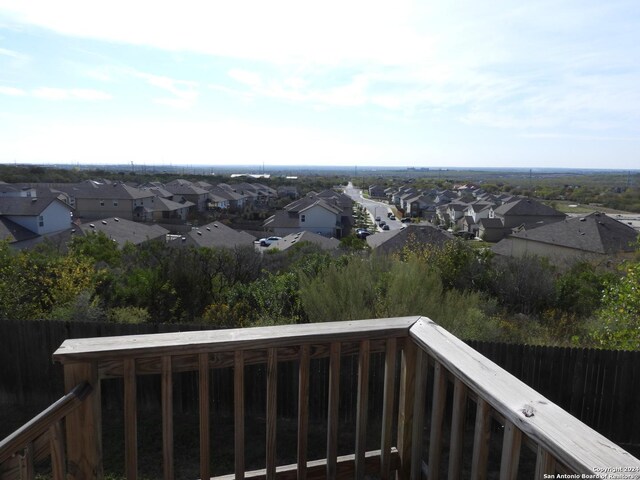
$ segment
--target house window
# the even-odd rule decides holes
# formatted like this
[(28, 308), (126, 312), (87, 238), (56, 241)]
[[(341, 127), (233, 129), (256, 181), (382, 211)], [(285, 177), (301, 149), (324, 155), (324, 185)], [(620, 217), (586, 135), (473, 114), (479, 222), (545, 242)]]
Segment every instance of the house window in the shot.
[(100, 200), (100, 206), (104, 206), (105, 204), (104, 200)]
[(113, 206), (116, 207), (118, 206), (118, 200), (113, 200)]
[(303, 213), (300, 217), (301, 224), (302, 223), (304, 223), (306, 219), (305, 213), (304, 215)]
[(43, 216), (39, 216), (39, 226), (42, 227), (44, 226), (44, 218)]

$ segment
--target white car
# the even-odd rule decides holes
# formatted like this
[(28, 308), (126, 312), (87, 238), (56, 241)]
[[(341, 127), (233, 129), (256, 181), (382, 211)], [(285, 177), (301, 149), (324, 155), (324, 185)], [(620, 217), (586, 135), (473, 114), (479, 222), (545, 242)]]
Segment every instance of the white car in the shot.
[(283, 237), (274, 236), (270, 236), (272, 237), (263, 238), (259, 240), (260, 245), (264, 247), (270, 246), (273, 243), (279, 240)]

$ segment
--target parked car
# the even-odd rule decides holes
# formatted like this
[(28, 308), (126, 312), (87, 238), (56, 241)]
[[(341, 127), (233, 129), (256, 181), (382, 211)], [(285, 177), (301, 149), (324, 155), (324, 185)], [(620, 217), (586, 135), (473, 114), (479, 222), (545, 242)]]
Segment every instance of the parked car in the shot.
[(380, 216), (376, 216), (375, 219), (376, 222), (380, 222), (381, 221), (381, 217)]
[(410, 217), (405, 217), (401, 219), (401, 222), (404, 223), (411, 223), (411, 221), (412, 221)]
[(379, 224), (380, 227), (382, 227), (386, 225), (386, 222), (384, 221), (380, 221)]
[(386, 224), (382, 226), (383, 231), (384, 230), (388, 230), (390, 229), (389, 225)]
[(274, 236), (269, 237), (260, 239), (260, 245), (264, 247), (270, 246), (271, 244), (277, 242), (275, 241), (281, 240), (282, 237)]
[(367, 229), (363, 229), (361, 228), (356, 230), (356, 236), (361, 239), (365, 239), (367, 236), (371, 235), (371, 231), (370, 233)]
[(391, 214), (389, 216), (390, 221), (391, 220), (396, 220), (396, 219), (395, 215)]
[(459, 232), (454, 232), (454, 235), (462, 238), (466, 240), (470, 240), (475, 238), (475, 234), (471, 232), (465, 231), (457, 231)]

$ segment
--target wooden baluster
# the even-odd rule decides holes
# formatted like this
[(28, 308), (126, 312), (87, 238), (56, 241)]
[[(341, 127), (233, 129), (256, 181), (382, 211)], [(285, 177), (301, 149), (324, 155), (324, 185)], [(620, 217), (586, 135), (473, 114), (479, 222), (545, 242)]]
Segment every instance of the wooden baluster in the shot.
[(53, 480), (64, 480), (66, 476), (64, 443), (64, 439), (62, 421), (60, 420), (55, 422), (50, 426), (48, 431), (49, 435), (49, 444), (51, 459), (51, 468)]
[(298, 431), (297, 464), (297, 478), (300, 480), (306, 480), (307, 475), (308, 439), (309, 392), (310, 354), (310, 346), (306, 344), (302, 346), (300, 355), (299, 378), (298, 409)]
[(449, 480), (457, 480), (461, 478), (462, 457), (464, 436), (464, 423), (466, 411), (466, 387), (460, 379), (456, 378), (454, 383), (453, 404), (450, 447), (449, 458), (449, 467), (448, 476)]
[(398, 473), (398, 477), (403, 480), (409, 480), (411, 475), (412, 427), (414, 414), (415, 384), (416, 373), (415, 368), (417, 346), (411, 341), (407, 341), (402, 351), (401, 362), (401, 371), (399, 399), (398, 424), (398, 432), (397, 447), (399, 452), (400, 462), (400, 469)]
[(411, 467), (411, 479), (417, 479), (421, 477), (423, 449), (423, 435), (425, 411), (426, 384), (427, 378), (427, 357), (423, 349), (417, 348), (415, 366), (416, 378), (415, 376), (414, 413), (412, 428)]
[(199, 417), (200, 424), (199, 428), (200, 434), (200, 472), (201, 480), (210, 480), (210, 429), (209, 425), (210, 421), (209, 402), (209, 398), (210, 394), (209, 389), (209, 365), (207, 353), (202, 353), (198, 355), (199, 373)]
[(19, 456), (19, 472), (21, 480), (35, 480), (34, 457), (34, 446), (33, 442), (29, 442), (23, 450), (23, 454)]
[(337, 452), (339, 401), (340, 367), (341, 345), (339, 342), (333, 342), (330, 347), (329, 393), (327, 429), (327, 478), (332, 479), (336, 478), (337, 468)]
[(266, 476), (267, 480), (271, 480), (275, 479), (276, 473), (276, 438), (277, 416), (277, 351), (274, 347), (268, 350), (267, 373), (267, 410), (266, 433)]
[(395, 409), (395, 372), (396, 366), (397, 344), (396, 338), (387, 339), (386, 346), (384, 377), (383, 410), (383, 420), (381, 436), (381, 480), (388, 480), (390, 477), (391, 455), (391, 447), (393, 424), (393, 413)]
[(502, 454), (500, 472), (500, 480), (515, 480), (517, 477), (520, 453), (521, 441), (522, 434), (520, 430), (510, 421), (506, 421), (504, 429), (504, 434), (502, 450)]
[(446, 393), (447, 387), (445, 370), (439, 362), (435, 362), (434, 371), (434, 380), (433, 403), (431, 425), (428, 469), (429, 467), (429, 478), (439, 478), (439, 472), (442, 442), (442, 431), (444, 412), (446, 400)]
[(356, 432), (355, 457), (355, 477), (358, 479), (363, 479), (365, 474), (365, 463), (366, 443), (368, 404), (369, 378), (370, 350), (370, 340), (363, 340), (360, 344), (360, 348), (358, 372), (357, 409)]
[(69, 392), (78, 384), (86, 380), (93, 389), (79, 407), (66, 416), (66, 432), (68, 476), (72, 479), (85, 479), (89, 478), (102, 479), (103, 475), (102, 454), (101, 409), (101, 390), (96, 363), (72, 363), (64, 365), (64, 373), (65, 391)]
[(474, 442), (472, 460), (471, 480), (482, 480), (486, 479), (487, 472), (488, 452), (490, 440), (490, 406), (484, 399), (478, 398), (477, 403), (474, 436)]
[(136, 370), (134, 358), (127, 358), (123, 362), (124, 398), (124, 418), (125, 440), (125, 469), (127, 480), (135, 480), (137, 477), (137, 466), (138, 462), (137, 447), (137, 416), (136, 393)]
[(163, 472), (165, 480), (172, 480), (174, 477), (174, 445), (173, 422), (173, 385), (172, 356), (162, 356), (161, 390), (162, 400), (162, 417), (163, 439)]
[(537, 452), (536, 466), (535, 477), (536, 480), (545, 478), (544, 475), (547, 474), (551, 475), (555, 474), (555, 466), (556, 462), (554, 457), (544, 448), (540, 445), (538, 445)]
[(244, 478), (245, 468), (245, 444), (244, 440), (245, 432), (245, 426), (244, 422), (245, 418), (244, 403), (244, 351), (236, 351), (234, 365), (234, 437), (235, 459), (235, 478), (240, 480)]

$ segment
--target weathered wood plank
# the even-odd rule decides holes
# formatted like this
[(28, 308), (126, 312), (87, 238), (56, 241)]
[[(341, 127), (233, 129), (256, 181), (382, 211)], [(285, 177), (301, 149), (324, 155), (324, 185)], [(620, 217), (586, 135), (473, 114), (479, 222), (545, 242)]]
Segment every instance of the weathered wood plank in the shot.
[(502, 449), (502, 453), (500, 471), (500, 480), (516, 480), (518, 476), (518, 468), (519, 464), (522, 435), (521, 431), (511, 422), (507, 421), (504, 427), (504, 433)]
[(101, 479), (103, 475), (102, 454), (101, 409), (101, 387), (95, 362), (88, 363), (70, 364), (65, 365), (64, 372), (65, 390), (70, 391), (81, 382), (87, 382), (92, 389), (83, 402), (66, 416), (66, 434), (68, 471), (73, 470), (72, 478), (94, 478)]
[(640, 461), (618, 446), (593, 430), (465, 344), (454, 336), (428, 319), (423, 318), (410, 328), (410, 336), (426, 351), (440, 362), (521, 431), (550, 452), (562, 463), (575, 472), (587, 474), (597, 474), (595, 469), (607, 466), (640, 467)]
[(329, 381), (329, 397), (328, 408), (327, 431), (327, 453), (326, 472), (327, 478), (334, 478), (337, 471), (337, 453), (338, 431), (339, 407), (340, 365), (340, 354), (341, 346), (339, 342), (332, 342), (331, 347)]
[(209, 400), (210, 390), (208, 354), (204, 353), (198, 354), (199, 362), (199, 417), (200, 463), (200, 471), (201, 479), (210, 479), (210, 415)]
[(266, 411), (267, 415), (266, 422), (266, 466), (267, 480), (274, 480), (276, 471), (276, 438), (277, 416), (277, 384), (278, 380), (277, 373), (277, 350), (271, 347), (268, 352), (267, 375), (267, 400)]
[[(197, 371), (199, 367), (198, 354), (183, 354), (173, 356), (173, 372)], [(114, 360), (110, 358), (99, 360), (100, 378), (118, 378), (123, 376), (121, 360)], [(228, 368), (234, 366), (234, 349), (224, 352), (216, 352), (209, 355), (209, 369)], [(137, 359), (136, 364), (138, 375), (155, 375), (161, 373), (161, 368), (157, 358), (147, 358)], [(300, 358), (301, 345), (290, 345), (277, 348), (279, 362), (296, 361)], [(263, 349), (245, 350), (244, 357), (245, 365), (267, 364), (267, 350)], [(321, 344), (313, 343), (309, 345), (311, 359), (328, 358), (330, 354), (329, 344)], [(343, 357), (359, 354), (360, 341), (351, 342), (341, 342), (341, 353)], [(370, 349), (371, 353), (385, 352), (387, 337), (370, 339)], [(400, 348), (404, 339), (403, 337), (391, 337), (396, 339)]]
[(174, 440), (173, 417), (173, 381), (172, 358), (169, 356), (164, 356), (161, 361), (162, 365), (161, 384), (161, 397), (163, 444), (163, 475), (165, 480), (170, 480), (174, 478)]
[(462, 471), (462, 458), (464, 443), (464, 431), (466, 411), (466, 387), (460, 379), (455, 378), (454, 385), (451, 431), (449, 455), (448, 480), (460, 480)]
[(54, 403), (17, 430), (2, 440), (0, 442), (0, 463), (4, 462), (14, 454), (23, 448), (30, 442), (35, 440), (49, 430), (50, 425), (61, 420), (71, 412), (79, 407), (93, 388), (86, 382), (82, 382), (73, 386), (68, 393)]
[(49, 428), (49, 439), (51, 463), (51, 475), (54, 480), (64, 480), (66, 476), (66, 465), (64, 445), (64, 438), (62, 420), (54, 421)]
[[(337, 471), (334, 480), (353, 480), (355, 473), (355, 455), (338, 456), (336, 464)], [(311, 461), (307, 463), (308, 480), (326, 480), (326, 475), (327, 461), (325, 459)], [(381, 452), (378, 450), (366, 452), (365, 458), (366, 474), (376, 476), (380, 470), (380, 464)], [(277, 480), (298, 480), (296, 463), (291, 465), (281, 466), (277, 467), (276, 476)], [(265, 469), (247, 472), (244, 478), (254, 480), (266, 480), (266, 470)], [(399, 468), (399, 457), (396, 449), (392, 449), (390, 453), (390, 466), (393, 472)], [(211, 480), (234, 480), (234, 475), (225, 475), (217, 477)]]
[(125, 440), (125, 470), (127, 478), (135, 480), (137, 477), (138, 466), (137, 443), (137, 413), (136, 390), (136, 374), (135, 359), (128, 358), (123, 361), (124, 377), (124, 418)]
[(244, 352), (241, 350), (235, 352), (234, 381), (234, 434), (235, 476), (236, 480), (244, 478), (245, 468), (245, 429), (244, 420), (245, 416), (244, 399), (245, 395), (244, 388)]
[(545, 478), (545, 475), (551, 475), (555, 474), (555, 460), (552, 455), (539, 445), (538, 444), (536, 462), (535, 480), (541, 480)]
[(429, 478), (439, 478), (439, 473), (442, 445), (442, 433), (447, 390), (446, 371), (440, 362), (436, 361), (434, 367), (434, 379), (433, 402), (432, 410), (428, 465), (429, 471)]
[(310, 366), (310, 345), (303, 345), (300, 353), (299, 372), (298, 412), (297, 461), (297, 478), (301, 480), (305, 480), (307, 476), (308, 440), (309, 416), (309, 388)]
[(415, 366), (417, 349), (413, 341), (406, 342), (402, 351), (401, 361), (400, 384), (398, 419), (398, 431), (397, 446), (400, 458), (400, 470), (397, 474), (401, 480), (410, 480), (411, 470), (412, 436), (412, 426), (414, 417), (416, 374)]
[(395, 338), (387, 339), (384, 373), (383, 410), (383, 419), (381, 435), (381, 461), (380, 476), (382, 480), (389, 480), (390, 476), (391, 458), (391, 446), (393, 430), (393, 416), (395, 409), (395, 393), (397, 342)]
[(490, 414), (490, 405), (483, 399), (478, 397), (476, 412), (472, 461), (471, 480), (484, 480), (487, 476), (487, 465), (491, 431), (490, 426), (491, 419)]
[(19, 456), (20, 468), (20, 480), (35, 480), (34, 451), (34, 446), (32, 442), (29, 442), (25, 447), (22, 454)]
[(176, 355), (187, 353), (191, 354), (227, 352), (239, 349), (246, 350), (284, 347), (306, 343), (358, 342), (364, 339), (385, 338), (396, 336), (406, 336), (409, 328), (419, 317), (394, 318), (336, 322), (328, 322), (320, 324), (304, 324), (207, 331), (167, 333), (113, 337), (102, 337), (65, 340), (53, 355), (54, 360), (63, 363), (81, 360), (132, 357), (138, 358), (151, 357), (160, 357), (167, 354)]
[(369, 365), (370, 361), (369, 340), (362, 340), (358, 366), (357, 416), (356, 427), (355, 462), (355, 478), (360, 480), (364, 478), (365, 472), (365, 462), (368, 407), (369, 379)]
[(426, 392), (427, 372), (427, 355), (421, 350), (417, 348), (415, 359), (415, 374), (414, 410), (412, 426), (411, 461), (411, 478), (414, 479), (420, 478), (422, 464), (423, 450), (423, 432), (424, 428)]

